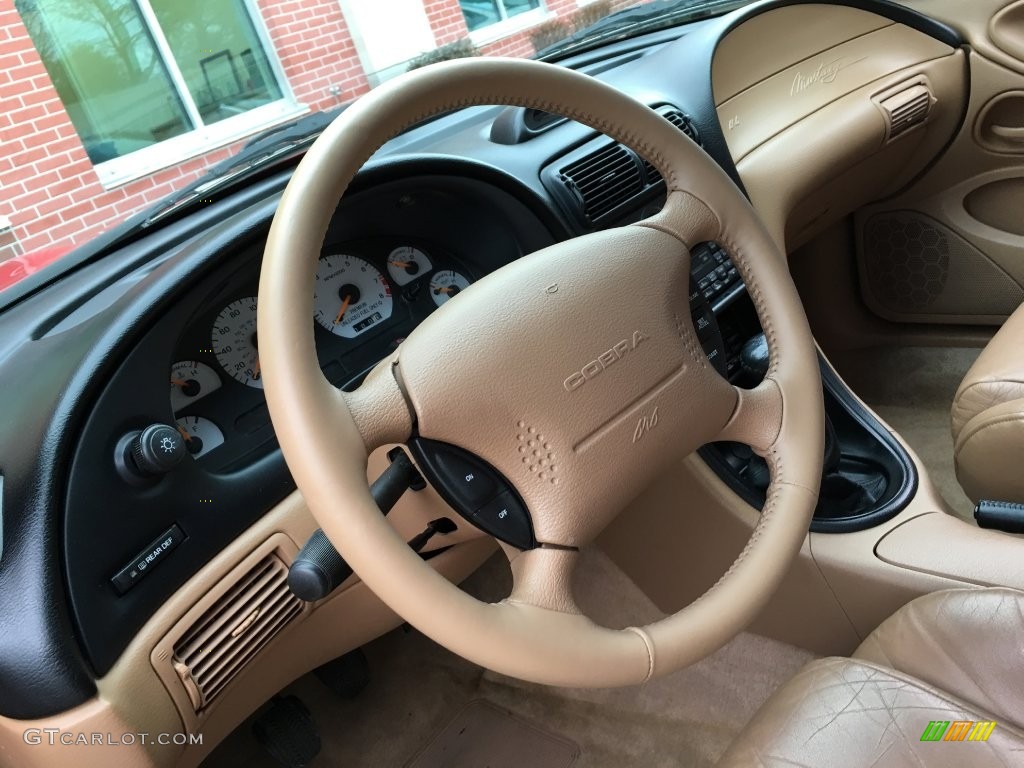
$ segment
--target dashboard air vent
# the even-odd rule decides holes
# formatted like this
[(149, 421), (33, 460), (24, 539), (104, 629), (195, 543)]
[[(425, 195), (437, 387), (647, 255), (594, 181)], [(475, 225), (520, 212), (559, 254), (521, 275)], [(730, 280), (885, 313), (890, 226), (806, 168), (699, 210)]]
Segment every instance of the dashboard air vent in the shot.
[(915, 126), (924, 122), (928, 117), (933, 101), (931, 93), (925, 85), (918, 84), (901, 91), (884, 99), (880, 103), (889, 125), (889, 140), (893, 139)]
[(642, 191), (645, 186), (637, 156), (620, 144), (615, 143), (594, 152), (572, 163), (561, 170), (561, 175), (565, 183), (577, 196), (582, 204), (585, 215), (592, 222), (611, 212), (622, 203)]
[(210, 703), (261, 649), (302, 611), (302, 602), (290, 592), (287, 583), (287, 565), (275, 555), (270, 555), (262, 560), (208, 610), (173, 647), (173, 666), (186, 689), (196, 712), (200, 711)]
[[(661, 111), (661, 115), (678, 128), (694, 142), (700, 145), (700, 138), (692, 121), (680, 111), (676, 109), (671, 109), (667, 111)], [(661, 181), (660, 175), (653, 165), (646, 160), (642, 160), (645, 177), (648, 184), (653, 184)]]

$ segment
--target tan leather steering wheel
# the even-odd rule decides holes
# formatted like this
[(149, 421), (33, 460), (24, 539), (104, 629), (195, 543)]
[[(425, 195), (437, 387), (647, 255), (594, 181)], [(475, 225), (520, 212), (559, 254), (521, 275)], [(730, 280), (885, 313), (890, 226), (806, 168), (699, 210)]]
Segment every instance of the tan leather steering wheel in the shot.
[[(802, 544), (816, 500), (823, 453), (823, 404), (813, 340), (784, 258), (736, 186), (705, 153), (656, 112), (596, 79), (556, 66), (526, 60), (476, 59), (437, 64), (388, 82), (357, 101), (330, 125), (298, 166), (278, 208), (267, 243), (259, 292), (258, 327), (265, 392), (276, 433), (292, 474), (319, 524), (357, 574), (397, 614), (448, 649), (478, 664), (528, 681), (570, 686), (617, 686), (639, 683), (690, 664), (721, 646), (753, 618), (777, 585)], [(639, 223), (576, 238), (522, 258), (486, 277), (434, 312), (350, 395), (328, 384), (317, 363), (312, 320), (314, 275), (329, 222), (345, 189), (365, 161), (389, 138), (431, 115), (463, 107), (492, 104), (522, 105), (561, 114), (602, 131), (651, 160), (667, 181), (668, 197), (664, 211)], [(720, 582), (688, 607), (654, 624), (620, 630), (600, 628), (576, 609), (569, 584), (580, 546), (590, 542), (633, 497), (703, 443), (725, 439), (746, 442), (769, 461), (771, 482), (763, 512), (747, 546)], [(368, 492), (365, 474), (368, 454), (381, 445), (406, 441), (412, 433), (459, 446), (489, 462), (512, 483), (528, 507), (539, 547), (521, 552), (507, 547), (515, 580), (511, 596), (498, 604), (484, 604), (449, 583), (411, 550), (384, 519)], [(768, 340), (772, 364), (764, 382), (752, 391), (734, 388), (714, 371), (700, 349), (688, 310), (689, 246), (714, 239), (729, 251), (751, 295)], [(679, 579), (687, 578), (686, 563), (679, 563)]]

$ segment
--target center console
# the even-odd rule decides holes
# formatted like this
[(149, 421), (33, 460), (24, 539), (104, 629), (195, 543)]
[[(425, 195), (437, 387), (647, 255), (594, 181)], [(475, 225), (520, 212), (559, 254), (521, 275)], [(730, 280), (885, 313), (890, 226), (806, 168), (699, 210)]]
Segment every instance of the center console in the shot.
[[(913, 498), (919, 480), (912, 459), (890, 432), (863, 407), (820, 355), (826, 422), (825, 451), (819, 500), (810, 529), (815, 532), (838, 533), (868, 529), (897, 515)], [(736, 386), (753, 389), (763, 378), (769, 366), (768, 348), (753, 305), (739, 275), (725, 251), (717, 243), (704, 243), (693, 249), (691, 266), (690, 307), (695, 329), (707, 357), (722, 375)], [(763, 506), (770, 479), (766, 462), (746, 445), (721, 441), (703, 447), (699, 454), (711, 469), (747, 503), (759, 509)]]

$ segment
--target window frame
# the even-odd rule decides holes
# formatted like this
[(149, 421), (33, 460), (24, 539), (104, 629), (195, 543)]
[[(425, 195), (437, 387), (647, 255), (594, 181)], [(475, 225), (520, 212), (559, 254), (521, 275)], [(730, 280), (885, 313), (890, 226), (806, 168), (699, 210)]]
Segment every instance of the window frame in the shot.
[(165, 67), (171, 84), (194, 128), (190, 131), (93, 166), (101, 184), (106, 190), (117, 187), (186, 161), (308, 112), (310, 108), (297, 102), (255, 0), (242, 0), (242, 8), (247, 14), (282, 95), (279, 99), (232, 117), (210, 124), (205, 124), (154, 10), (149, 0), (133, 0), (154, 42), (155, 50)]
[(537, 25), (556, 15), (547, 8), (547, 0), (539, 0), (538, 7), (510, 17), (505, 7), (505, 0), (496, 0), (499, 12), (502, 18), (498, 21), (469, 32), (469, 38), (474, 45), (479, 46), (488, 44), (512, 35)]

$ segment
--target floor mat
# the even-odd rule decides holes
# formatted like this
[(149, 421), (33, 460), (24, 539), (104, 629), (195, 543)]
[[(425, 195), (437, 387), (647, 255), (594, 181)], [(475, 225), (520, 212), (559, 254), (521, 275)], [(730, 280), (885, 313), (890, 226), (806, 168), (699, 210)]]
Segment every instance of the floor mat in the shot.
[(567, 739), (557, 736), (486, 701), (478, 699), (471, 702), (433, 739), (421, 753), (408, 764), (408, 768), (518, 768), (525, 766), (536, 768), (568, 768), (576, 762), (580, 752), (578, 745)]
[[(811, 653), (767, 638), (743, 632), (713, 655), (674, 674), (640, 686), (615, 689), (574, 689), (533, 685), (485, 670), (459, 658), (408, 626), (388, 634), (364, 647), (373, 673), (369, 687), (351, 701), (333, 695), (314, 674), (303, 677), (281, 692), (298, 696), (311, 711), (320, 731), (322, 751), (309, 768), (405, 767), (469, 702), (480, 699), (579, 745), (580, 754), (572, 768), (710, 768), (770, 694), (813, 657)], [(601, 625), (616, 627), (652, 622), (662, 615), (638, 588), (601, 552), (587, 551), (577, 571), (576, 598), (585, 612)], [(218, 746), (204, 764), (204, 768), (279, 768), (251, 737), (251, 718)], [(508, 561), (499, 553), (462, 584), (465, 590), (490, 603), (506, 596), (512, 584)]]
[(953, 442), (950, 430), (950, 410), (957, 387), (981, 350), (976, 348), (884, 347), (844, 352), (831, 358), (841, 375), (857, 395), (870, 405), (913, 449), (928, 471), (930, 477), (953, 513), (972, 522), (974, 503), (965, 495), (956, 478), (953, 457)]

